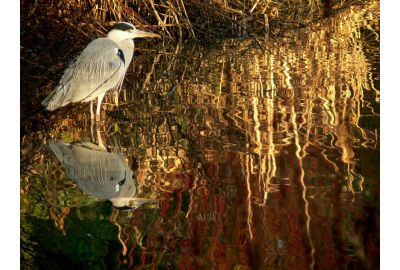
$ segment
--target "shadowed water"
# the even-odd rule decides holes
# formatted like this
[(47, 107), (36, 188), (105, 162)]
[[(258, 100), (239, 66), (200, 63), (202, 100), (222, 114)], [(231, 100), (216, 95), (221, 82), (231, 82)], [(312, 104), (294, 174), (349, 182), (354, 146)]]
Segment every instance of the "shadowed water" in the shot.
[(379, 13), (376, 5), (346, 9), (332, 19), (277, 39), (252, 38), (240, 40), (227, 40), (204, 44), (169, 45), (157, 50), (139, 48), (116, 105), (114, 95), (108, 95), (100, 123), (90, 123), (89, 105), (68, 107), (52, 113), (43, 113), (23, 125), (21, 134), (21, 264), (46, 269), (236, 269), (377, 269), (379, 265)]

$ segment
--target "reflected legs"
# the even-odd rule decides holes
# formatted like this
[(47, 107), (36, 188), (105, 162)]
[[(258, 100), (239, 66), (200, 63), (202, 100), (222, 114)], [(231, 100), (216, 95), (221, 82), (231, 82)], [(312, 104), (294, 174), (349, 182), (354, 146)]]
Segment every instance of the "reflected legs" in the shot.
[(100, 129), (99, 125), (96, 125), (96, 130), (97, 136), (98, 146), (105, 150), (107, 149), (104, 144), (101, 137)]

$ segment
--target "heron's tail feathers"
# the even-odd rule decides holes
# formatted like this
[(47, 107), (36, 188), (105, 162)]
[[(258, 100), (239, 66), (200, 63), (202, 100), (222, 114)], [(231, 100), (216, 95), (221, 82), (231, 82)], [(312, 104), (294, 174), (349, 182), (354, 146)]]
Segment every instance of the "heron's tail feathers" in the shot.
[(67, 98), (66, 91), (67, 93), (67, 87), (60, 85), (43, 100), (42, 105), (47, 109), (45, 110), (53, 111), (70, 103), (70, 98)]

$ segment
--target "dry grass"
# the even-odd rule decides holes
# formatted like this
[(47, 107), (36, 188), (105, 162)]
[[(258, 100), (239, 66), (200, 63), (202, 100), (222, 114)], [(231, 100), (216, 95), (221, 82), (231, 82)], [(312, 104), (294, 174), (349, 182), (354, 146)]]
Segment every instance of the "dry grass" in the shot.
[(194, 39), (219, 36), (243, 36), (251, 34), (258, 34), (268, 32), (272, 27), (275, 32), (279, 27), (291, 25), (304, 26), (317, 19), (325, 17), (344, 7), (361, 2), (356, 0), (346, 0), (342, 1), (330, 0), (326, 1), (316, 0), (301, 1), (295, 0), (276, 1), (272, 0), (251, 0), (247, 1), (229, 0), (212, 0), (206, 1), (198, 0), (182, 1), (184, 0), (162, 1), (91, 0), (65, 1), (21, 0), (21, 21), (22, 29), (42, 27), (50, 27), (58, 32), (66, 28), (78, 29), (90, 37), (96, 33), (104, 33), (107, 27), (118, 21), (129, 21), (141, 28), (146, 28), (158, 32), (171, 39)]

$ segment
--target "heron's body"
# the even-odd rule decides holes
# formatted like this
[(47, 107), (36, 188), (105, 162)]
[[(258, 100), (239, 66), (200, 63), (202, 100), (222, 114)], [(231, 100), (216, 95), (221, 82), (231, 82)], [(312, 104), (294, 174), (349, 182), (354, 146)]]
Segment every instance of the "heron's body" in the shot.
[(42, 103), (46, 109), (52, 111), (71, 103), (84, 102), (88, 102), (98, 98), (98, 104), (96, 114), (99, 115), (101, 102), (106, 92), (112, 89), (120, 89), (128, 67), (132, 59), (134, 50), (134, 44), (133, 39), (136, 37), (157, 37), (158, 35), (151, 33), (138, 30), (132, 25), (127, 23), (118, 23), (115, 28), (108, 33), (107, 37), (99, 38), (91, 42), (73, 62), (66, 69), (59, 83), (54, 90)]
[(90, 142), (82, 142), (66, 143), (52, 139), (47, 143), (50, 149), (61, 163), (66, 170), (66, 174), (72, 179), (76, 181), (77, 185), (82, 191), (100, 199), (107, 199), (111, 201), (114, 207), (125, 209), (134, 209), (145, 203), (155, 202), (158, 200), (142, 198), (136, 198), (136, 184), (134, 178), (134, 173), (131, 167), (129, 167), (122, 153), (114, 152), (108, 152), (104, 146), (98, 146)]
[[(84, 50), (71, 64), (65, 71), (63, 76), (59, 84), (54, 91), (44, 102), (48, 110), (52, 111), (71, 103), (91, 101), (99, 96), (104, 94), (111, 89), (116, 88), (122, 84), (127, 68), (133, 56), (133, 40), (125, 40), (118, 43), (108, 38), (100, 38), (91, 42)], [(98, 50), (101, 45), (102, 50)], [(83, 70), (86, 72), (81, 72)]]
[(78, 142), (70, 144), (55, 140), (50, 140), (48, 146), (55, 155), (65, 169), (68, 176), (77, 182), (78, 187), (87, 193), (101, 199), (109, 199), (121, 197), (133, 197), (136, 192), (136, 187), (133, 178), (133, 172), (128, 166), (122, 154), (110, 152), (90, 142)]

